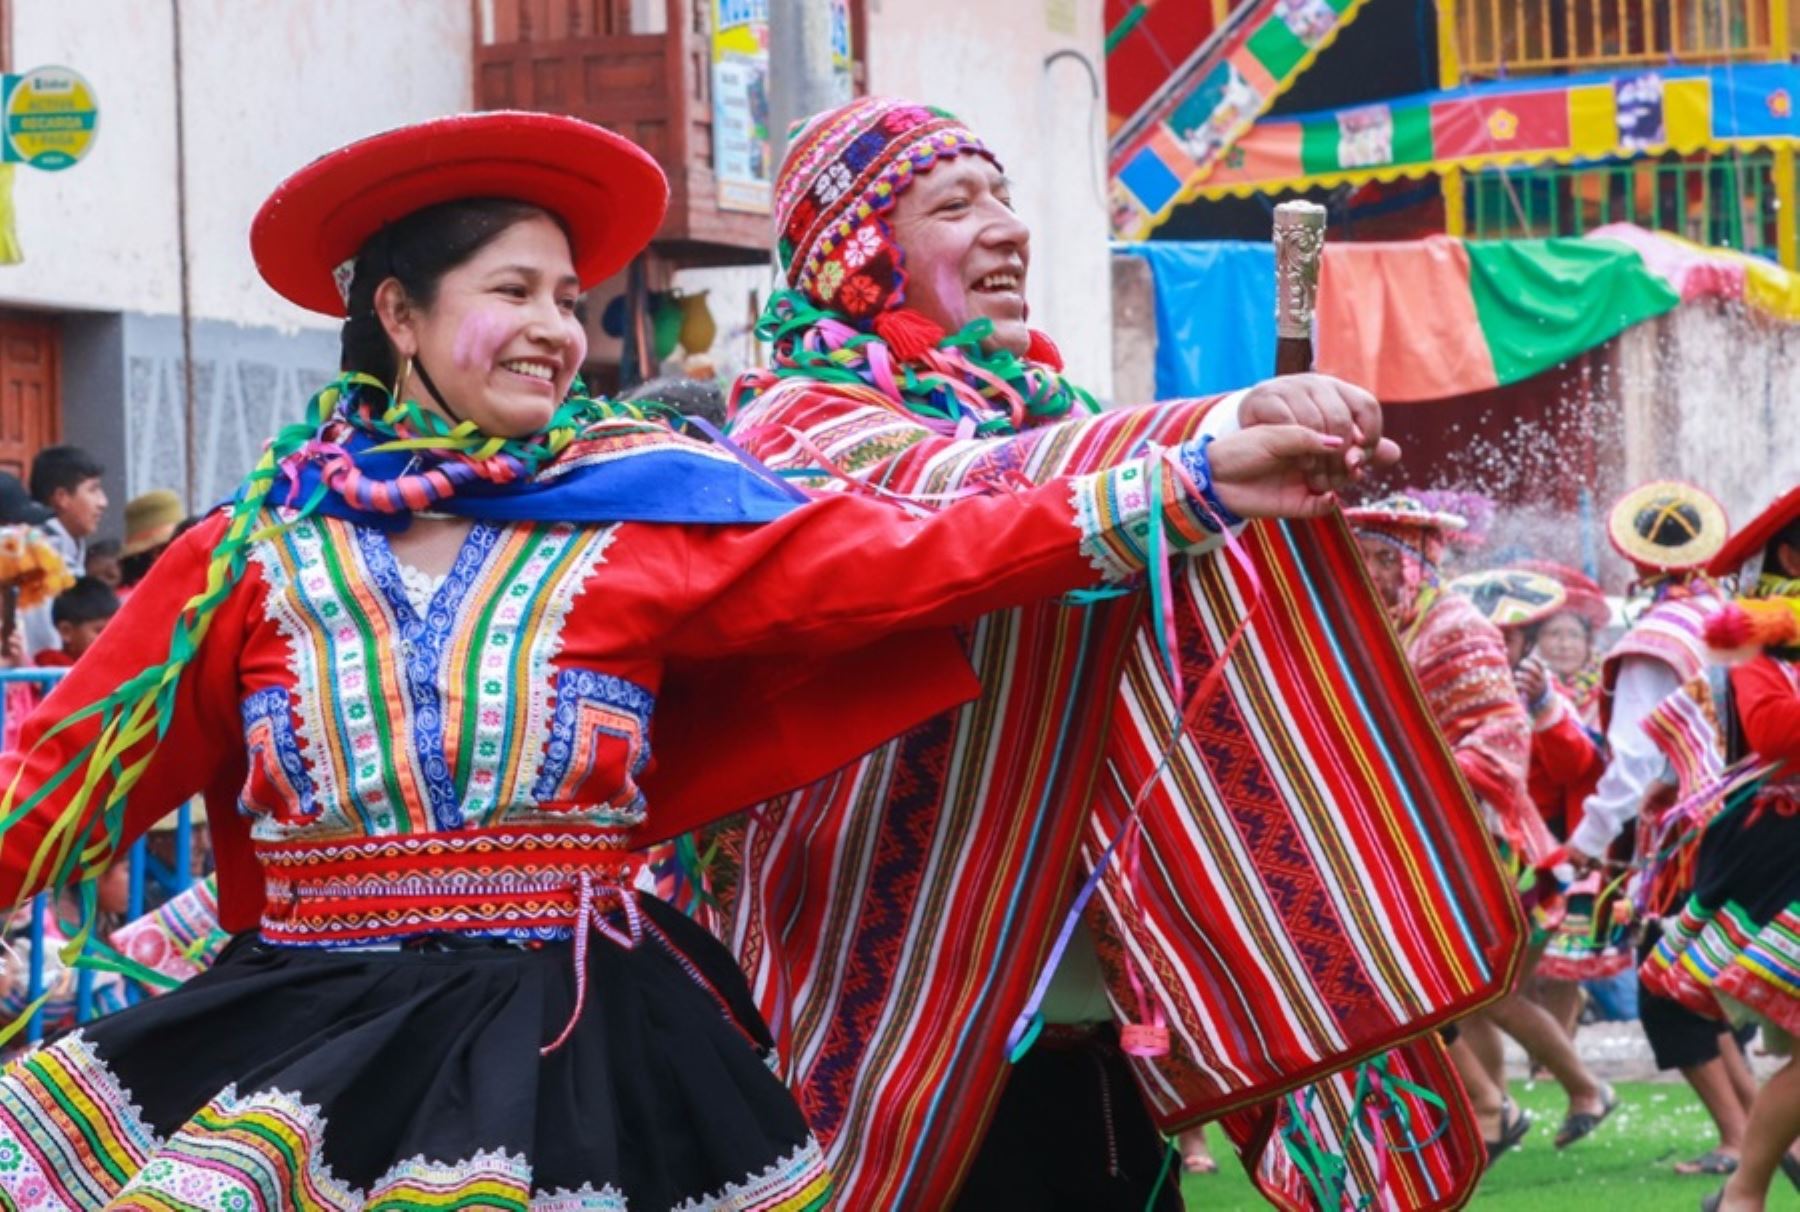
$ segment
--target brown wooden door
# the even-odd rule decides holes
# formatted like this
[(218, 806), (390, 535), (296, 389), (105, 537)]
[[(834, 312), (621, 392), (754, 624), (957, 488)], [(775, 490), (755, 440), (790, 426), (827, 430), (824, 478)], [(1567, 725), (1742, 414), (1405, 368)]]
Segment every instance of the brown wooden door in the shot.
[(0, 311), (0, 469), (25, 479), (32, 458), (41, 447), (56, 443), (60, 436), (60, 332), (55, 321), (26, 314)]

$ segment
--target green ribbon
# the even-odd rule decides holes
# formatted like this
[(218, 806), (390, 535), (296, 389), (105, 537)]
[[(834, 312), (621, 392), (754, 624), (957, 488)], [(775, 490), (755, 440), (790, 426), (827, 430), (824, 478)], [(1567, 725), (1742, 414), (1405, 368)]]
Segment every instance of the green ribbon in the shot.
[(1318, 1140), (1311, 1129), (1311, 1104), (1316, 1094), (1311, 1086), (1304, 1089), (1304, 1104), (1294, 1092), (1284, 1096), (1283, 1102), (1288, 1112), (1287, 1123), (1280, 1128), (1280, 1136), (1290, 1161), (1307, 1181), (1321, 1210), (1341, 1208), (1348, 1179), (1348, 1163), (1343, 1157), (1328, 1150)]
[[(1399, 1121), (1402, 1143), (1390, 1143), (1386, 1146), (1397, 1153), (1410, 1154), (1419, 1152), (1440, 1140), (1448, 1129), (1450, 1120), (1446, 1100), (1429, 1088), (1392, 1074), (1392, 1053), (1385, 1053), (1359, 1066), (1352, 1104), (1356, 1111), (1357, 1130), (1373, 1144), (1377, 1139), (1368, 1119), (1360, 1114), (1363, 1107), (1378, 1097), (1375, 1078), (1379, 1078), (1389, 1111), (1375, 1110), (1375, 1119), (1395, 1118)], [(1395, 1093), (1410, 1096), (1441, 1113), (1437, 1126), (1428, 1137), (1420, 1139), (1413, 1127), (1413, 1111), (1408, 1102)]]
[[(777, 349), (777, 363), (772, 369), (777, 378), (801, 377), (822, 382), (876, 386), (864, 349), (882, 338), (862, 329), (849, 316), (816, 306), (800, 292), (787, 290), (772, 294), (755, 327), (756, 335)], [(982, 343), (993, 334), (993, 324), (988, 318), (977, 318), (938, 342), (937, 348), (951, 353), (971, 367), (1002, 382), (1019, 396), (1028, 415), (1041, 419), (1057, 419), (1077, 410), (1095, 414), (1101, 410), (1093, 395), (1061, 375), (1035, 365), (1006, 350), (983, 350)], [(939, 372), (896, 362), (893, 373), (905, 407), (918, 416), (953, 424), (963, 417)], [(807, 332), (829, 320), (857, 331), (836, 350), (807, 349), (804, 339)], [(983, 437), (1017, 432), (1011, 418), (1003, 414), (975, 424), (975, 433)], [(977, 375), (966, 375), (963, 383), (984, 395), (992, 389)]]

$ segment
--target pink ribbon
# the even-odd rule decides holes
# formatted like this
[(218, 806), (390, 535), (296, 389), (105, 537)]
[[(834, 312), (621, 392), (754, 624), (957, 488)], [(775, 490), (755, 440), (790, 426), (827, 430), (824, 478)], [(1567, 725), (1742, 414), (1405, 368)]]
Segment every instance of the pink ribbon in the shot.
[[(576, 998), (569, 1020), (555, 1039), (540, 1049), (540, 1056), (548, 1056), (566, 1043), (577, 1026), (584, 1010), (587, 991), (587, 956), (590, 931), (599, 934), (625, 949), (633, 949), (642, 941), (643, 925), (636, 897), (626, 884), (609, 884), (602, 887), (597, 898), (592, 872), (582, 871), (577, 881), (577, 904), (573, 921), (573, 958), (576, 982)], [(626, 920), (626, 929), (622, 932), (607, 919), (607, 910), (612, 907), (622, 909)]]

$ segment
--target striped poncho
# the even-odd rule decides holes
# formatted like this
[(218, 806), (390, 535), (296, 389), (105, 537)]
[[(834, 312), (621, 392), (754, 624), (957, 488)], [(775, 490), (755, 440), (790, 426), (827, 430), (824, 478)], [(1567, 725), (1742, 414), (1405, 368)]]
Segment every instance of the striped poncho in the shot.
[[(966, 632), (967, 653), (984, 689), (978, 700), (902, 735), (827, 779), (760, 806), (733, 840), (742, 866), (725, 929), (779, 1042), (790, 1080), (829, 1154), (845, 1208), (946, 1207), (978, 1147), (1005, 1078), (1007, 1032), (1026, 1003), (1077, 884), (1125, 822), (1139, 788), (1146, 788), (1137, 861), (1110, 863), (1087, 916), (1116, 1011), (1129, 1020), (1159, 1009), (1170, 1025), (1170, 1054), (1132, 1062), (1147, 1104), (1164, 1130), (1224, 1116), (1265, 1194), (1287, 1207), (1373, 1195), (1372, 1207), (1422, 1209), (1459, 1205), (1480, 1169), (1481, 1143), (1431, 1028), (1495, 997), (1510, 980), (1521, 934), (1518, 910), (1482, 825), (1365, 581), (1348, 531), (1334, 520), (1249, 527), (1243, 541), (1253, 572), (1217, 555), (1177, 562), (1173, 590), (1176, 658), (1189, 691), (1202, 683), (1260, 591), (1262, 603), (1227, 669), (1177, 738), (1177, 707), (1140, 594), (1083, 604), (1053, 602), (988, 616)], [(872, 388), (788, 377), (740, 405), (733, 435), (761, 460), (822, 490), (862, 487), (931, 504), (1112, 464), (1156, 443), (1173, 444), (1198, 432), (1209, 402), (1177, 402), (994, 432), (994, 416), (931, 426)], [(1278, 1141), (1348, 1159), (1328, 1190), (1304, 1180)], [(1371, 1096), (1370, 1070), (1341, 1072), (1392, 1047)], [(1428, 1136), (1449, 1119), (1432, 1144), (1408, 1151), (1402, 1122)], [(1449, 1111), (1434, 1111), (1417, 1086), (1445, 1092)]]

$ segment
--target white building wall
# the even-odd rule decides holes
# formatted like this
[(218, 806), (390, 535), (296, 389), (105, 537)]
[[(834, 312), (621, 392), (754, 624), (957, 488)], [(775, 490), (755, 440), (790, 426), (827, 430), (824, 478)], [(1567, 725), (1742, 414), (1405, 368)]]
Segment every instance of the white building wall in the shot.
[(19, 71), (46, 64), (70, 67), (85, 76), (96, 91), (100, 107), (97, 138), (87, 158), (65, 171), (45, 172), (22, 166), (15, 170), (16, 227), (25, 255), (23, 264), (0, 267), (0, 302), (55, 308), (88, 308), (111, 311), (177, 312), (178, 308), (171, 26), (169, 5), (119, 0), (88, 0), (78, 4), (47, 0), (19, 0), (9, 6), (13, 28), (13, 66)]
[[(364, 134), (470, 107), (472, 40), (468, 0), (181, 0), (192, 310), (196, 319), (285, 328), (328, 326), (330, 322), (288, 306), (260, 283), (249, 254), (247, 236), (252, 215), (278, 180), (316, 156)], [(14, 68), (58, 63), (81, 72), (96, 89), (101, 107), (98, 138), (89, 157), (57, 174), (20, 167), (14, 190), (25, 263), (0, 269), (0, 304), (158, 314), (179, 312), (171, 4), (144, 0), (13, 0)]]
[(1105, 180), (1104, 33), (1101, 0), (868, 0), (868, 90), (947, 107), (967, 122), (999, 156), (1014, 184), (1015, 204), (1033, 232), (1033, 255), (1028, 285), (1033, 324), (1053, 336), (1064, 354), (1071, 377), (1105, 398), (1112, 394), (1112, 318)]
[(1696, 303), (1627, 330), (1616, 341), (1615, 381), (1624, 427), (1622, 488), (1664, 477), (1687, 479), (1719, 497), (1734, 528), (1743, 524), (1800, 481), (1800, 432), (1794, 424), (1794, 385), (1800, 370), (1800, 328), (1763, 321), (1739, 304)]

